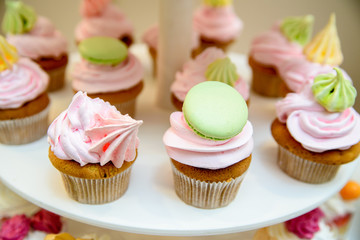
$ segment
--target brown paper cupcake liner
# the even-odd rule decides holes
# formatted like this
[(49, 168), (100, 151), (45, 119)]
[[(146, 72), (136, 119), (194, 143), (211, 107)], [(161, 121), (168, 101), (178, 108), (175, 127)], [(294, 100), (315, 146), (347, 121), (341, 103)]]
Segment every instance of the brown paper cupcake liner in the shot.
[(241, 176), (236, 178), (229, 181), (219, 182), (209, 182), (197, 180), (193, 178), (187, 176), (182, 173), (176, 169), (176, 168), (172, 163), (172, 167), (174, 179), (175, 190), (180, 199), (187, 204), (195, 207), (207, 209), (211, 209), (218, 208), (226, 206), (234, 200), (236, 196), (242, 181), (246, 173), (245, 171)]
[(126, 191), (128, 187), (130, 178), (131, 171), (131, 167), (122, 172), (110, 178), (100, 179), (89, 179), (74, 177), (70, 175), (60, 172), (67, 192), (70, 197), (75, 200), (81, 203), (90, 204), (101, 204), (111, 202), (116, 200), (120, 198)]
[(287, 175), (303, 182), (317, 184), (324, 183), (329, 181), (333, 179), (336, 175), (341, 165), (330, 165), (319, 163), (313, 162), (302, 158), (292, 153), (283, 147), (279, 146), (278, 151), (278, 164), (282, 171), (284, 171)]
[(134, 118), (135, 117), (136, 105), (136, 98), (133, 99), (126, 102), (115, 104), (113, 104), (117, 109), (118, 110), (123, 114), (128, 114), (132, 117)]
[(66, 65), (56, 68), (47, 70), (46, 71), (49, 76), (49, 84), (47, 90), (49, 92), (55, 91), (60, 89), (63, 88), (63, 87), (65, 83), (65, 75)]
[(39, 139), (45, 135), (47, 131), (48, 125), (48, 116), (50, 105), (48, 105), (45, 109), (38, 113), (34, 115), (28, 117), (16, 119), (8, 120), (0, 120), (0, 143), (4, 144), (15, 145), (24, 144), (32, 142)]

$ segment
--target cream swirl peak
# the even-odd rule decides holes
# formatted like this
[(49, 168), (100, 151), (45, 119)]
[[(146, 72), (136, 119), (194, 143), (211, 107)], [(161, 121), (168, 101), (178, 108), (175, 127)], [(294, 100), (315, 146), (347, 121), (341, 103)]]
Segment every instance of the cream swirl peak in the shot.
[(107, 102), (98, 98), (94, 99), (87, 97), (86, 93), (78, 92), (73, 98), (67, 110), (63, 112), (53, 121), (48, 130), (48, 141), (54, 154), (60, 159), (77, 161), (82, 166), (91, 163), (97, 163), (103, 165), (111, 161), (115, 167), (120, 168), (124, 161), (133, 161), (136, 156), (136, 150), (139, 144), (137, 134), (142, 121), (133, 120), (129, 115), (123, 115)]

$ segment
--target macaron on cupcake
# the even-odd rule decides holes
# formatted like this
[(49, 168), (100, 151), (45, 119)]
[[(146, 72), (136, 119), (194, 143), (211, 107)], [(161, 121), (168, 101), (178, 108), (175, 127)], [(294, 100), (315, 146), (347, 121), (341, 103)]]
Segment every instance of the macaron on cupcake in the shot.
[(49, 158), (52, 164), (61, 174), (68, 195), (73, 199), (81, 203), (92, 204), (100, 204), (110, 202), (118, 199), (124, 194), (128, 187), (132, 165), (137, 157), (137, 152), (139, 141), (137, 136), (139, 127), (143, 122), (132, 119), (129, 115), (123, 115), (107, 102), (98, 98), (94, 99), (87, 97), (85, 93), (78, 91), (74, 96), (68, 108), (64, 111), (53, 121), (48, 130), (48, 141), (50, 145), (49, 152)]
[(249, 87), (245, 81), (237, 72), (236, 66), (226, 55), (221, 49), (214, 47), (209, 47), (194, 59), (189, 61), (184, 64), (182, 71), (178, 71), (175, 76), (175, 80), (172, 84), (170, 89), (172, 94), (171, 99), (174, 106), (180, 111), (182, 110), (183, 103), (188, 92), (191, 88), (199, 83), (207, 81), (216, 81), (225, 83), (235, 88), (242, 96), (247, 103), (249, 102)]
[(312, 29), (314, 18), (310, 15), (299, 17), (289, 17), (275, 23), (271, 29), (255, 37), (251, 44), (249, 56), (249, 64), (252, 70), (252, 89), (259, 95), (267, 97), (284, 97), (289, 90), (280, 76), (279, 69), (285, 60), (303, 58), (303, 46), (307, 44), (311, 39)]
[(83, 40), (90, 37), (99, 36), (105, 36), (115, 38), (122, 41), (129, 47), (133, 42), (133, 25), (123, 12), (110, 0), (82, 0), (81, 2), (80, 11), (82, 19), (77, 25), (75, 31), (75, 38), (77, 45)]
[(278, 165), (283, 171), (291, 177), (307, 183), (322, 183), (327, 182), (333, 179), (341, 165), (354, 161), (358, 156), (360, 152), (360, 116), (352, 107), (355, 101), (356, 91), (349, 80), (344, 78), (342, 71), (336, 67), (334, 72), (326, 74), (321, 74), (315, 77), (314, 82), (304, 86), (303, 90), (298, 93), (290, 93), (276, 104), (277, 117), (273, 122), (271, 126), (272, 135), (279, 146), (278, 159)]
[(253, 129), (251, 124), (247, 119), (248, 113), (247, 106), (244, 100), (236, 90), (225, 83), (213, 81), (207, 81), (198, 84), (189, 91), (184, 101), (183, 112), (173, 112), (170, 117), (171, 126), (164, 134), (163, 141), (170, 159), (173, 173), (175, 191), (179, 198), (187, 204), (195, 207), (209, 209), (224, 207), (232, 202), (237, 195), (240, 186), (250, 165), (253, 146)]
[(80, 43), (78, 47), (81, 57), (80, 62), (76, 63), (71, 71), (72, 87), (75, 92), (80, 91), (87, 92), (88, 96), (92, 98), (100, 98), (108, 102), (113, 105), (123, 114), (135, 115), (136, 100), (143, 88), (143, 80), (144, 72), (143, 67), (138, 59), (133, 54), (129, 52), (126, 45), (122, 42), (114, 38), (108, 37), (92, 37), (86, 39)]
[(16, 48), (8, 43), (3, 36), (0, 36), (0, 143), (15, 145), (30, 143), (42, 137), (46, 134), (48, 123), (48, 117), (50, 102), (48, 95), (46, 91), (49, 81), (48, 75), (34, 62), (27, 58), (19, 57)]
[(326, 222), (324, 217), (324, 213), (318, 208), (313, 210), (298, 217), (289, 220), (285, 222), (263, 228), (257, 230), (252, 240), (284, 240), (288, 239), (295, 240), (302, 240), (306, 239), (311, 240), (311, 239), (316, 240), (324, 239), (329, 240), (338, 240), (336, 233)]
[(209, 47), (216, 47), (221, 48), (224, 52), (235, 41), (240, 34), (243, 27), (243, 23), (240, 18), (236, 14), (232, 4), (232, 0), (203, 0), (201, 5), (194, 13), (193, 17), (193, 21), (195, 29), (199, 32), (200, 36), (201, 43), (199, 53)]
[(68, 60), (67, 45), (67, 41), (63, 35), (57, 30), (50, 20), (42, 16), (38, 16), (32, 8), (17, 0), (5, 0), (6, 11), (2, 23), (3, 31), (6, 35), (8, 42), (16, 47), (20, 56), (29, 58), (36, 62), (49, 75), (50, 79), (48, 86), (48, 91), (53, 91), (63, 88), (65, 81), (65, 72)]

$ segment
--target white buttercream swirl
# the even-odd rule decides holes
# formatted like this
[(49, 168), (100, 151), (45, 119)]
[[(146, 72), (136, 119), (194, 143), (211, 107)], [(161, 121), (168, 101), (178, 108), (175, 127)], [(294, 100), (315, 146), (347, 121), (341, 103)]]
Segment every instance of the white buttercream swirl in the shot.
[(221, 169), (232, 165), (250, 156), (253, 149), (253, 137), (252, 139), (253, 129), (251, 124), (248, 120), (241, 133), (228, 140), (218, 141), (204, 139), (193, 132), (186, 122), (182, 112), (173, 112), (170, 117), (170, 122), (171, 126), (164, 134), (163, 139), (168, 155), (173, 159), (184, 164), (196, 167), (210, 169)]
[(49, 77), (38, 65), (27, 58), (20, 58), (17, 63), (12, 66), (12, 69), (8, 69), (4, 71), (0, 72), (0, 109), (10, 109), (17, 108), (21, 107), (25, 103), (35, 99), (46, 90), (49, 81)]
[(138, 129), (142, 122), (133, 119), (127, 115), (123, 115), (107, 102), (98, 98), (92, 99), (86, 96), (86, 93), (78, 92), (73, 98), (67, 110), (63, 112), (53, 121), (48, 130), (48, 139), (51, 149), (58, 158), (66, 160), (72, 160), (77, 161), (82, 167), (88, 163), (99, 163), (103, 165), (111, 161), (115, 167), (120, 168), (124, 161), (134, 161), (139, 142), (137, 135)]
[(42, 16), (38, 16), (37, 20), (34, 27), (30, 32), (23, 34), (19, 34), (13, 35), (8, 33), (6, 37), (8, 42), (16, 47), (20, 56), (28, 57), (32, 59), (37, 59), (43, 57), (59, 57), (62, 55), (67, 53), (67, 41), (61, 33), (55, 29), (54, 25), (50, 21), (50, 20)]
[(73, 89), (78, 90), (84, 91), (88, 93), (96, 93), (111, 92), (128, 89), (138, 84), (142, 80), (144, 75), (144, 71), (142, 66), (140, 62), (134, 55), (129, 53), (128, 58), (117, 66), (110, 66), (90, 63), (83, 59), (75, 65), (71, 74), (72, 80), (72, 85)]

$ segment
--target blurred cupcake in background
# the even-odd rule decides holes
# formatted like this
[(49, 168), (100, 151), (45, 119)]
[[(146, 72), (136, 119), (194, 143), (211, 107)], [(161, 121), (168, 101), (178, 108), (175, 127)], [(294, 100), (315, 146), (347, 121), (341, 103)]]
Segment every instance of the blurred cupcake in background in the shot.
[(3, 30), (9, 43), (15, 46), (20, 56), (29, 58), (38, 64), (46, 71), (50, 78), (48, 89), (48, 91), (53, 91), (63, 88), (65, 81), (65, 72), (68, 60), (67, 45), (67, 41), (63, 35), (57, 30), (50, 20), (42, 16), (38, 16), (32, 8), (17, 0), (6, 0), (5, 4), (6, 9), (2, 24)]

